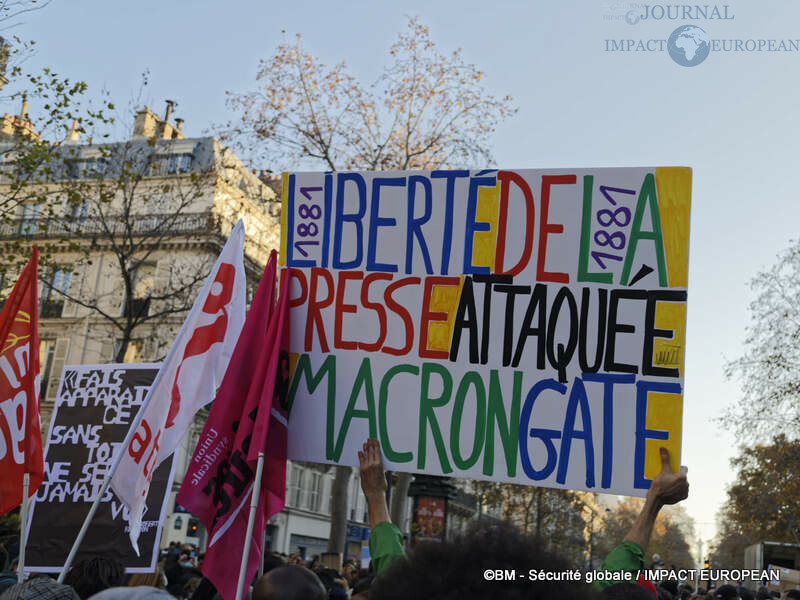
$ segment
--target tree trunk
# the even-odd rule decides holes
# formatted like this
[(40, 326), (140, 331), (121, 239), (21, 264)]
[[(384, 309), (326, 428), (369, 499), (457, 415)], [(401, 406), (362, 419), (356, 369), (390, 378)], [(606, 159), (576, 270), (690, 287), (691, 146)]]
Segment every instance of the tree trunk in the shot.
[(334, 480), (332, 488), (332, 499), (331, 522), (327, 552), (343, 553), (345, 546), (348, 516), (348, 488), (352, 472), (352, 468), (348, 466), (337, 466)]
[(538, 543), (541, 539), (541, 530), (543, 514), (542, 499), (543, 492), (543, 488), (539, 487), (536, 491), (537, 506), (536, 519), (536, 524), (535, 537)]
[(391, 508), (390, 519), (398, 528), (404, 534), (408, 533), (406, 519), (408, 500), (408, 492), (410, 484), (414, 476), (409, 473), (397, 473), (397, 478), (392, 488)]

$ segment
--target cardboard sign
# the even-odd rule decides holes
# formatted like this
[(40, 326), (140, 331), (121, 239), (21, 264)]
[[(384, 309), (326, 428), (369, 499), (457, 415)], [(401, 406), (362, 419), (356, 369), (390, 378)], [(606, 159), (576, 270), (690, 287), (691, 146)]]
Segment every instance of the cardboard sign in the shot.
[(691, 170), (684, 167), (645, 168), (284, 174), (282, 224), (282, 265), (291, 269), (290, 292), (291, 352), (289, 459), (357, 465), (357, 450), (368, 436), (379, 438), (388, 469), (642, 496), (660, 469), (658, 446), (668, 447), (675, 470), (680, 460)]
[[(98, 365), (66, 366), (62, 373), (45, 449), (45, 478), (31, 504), (25, 569), (34, 572), (59, 572), (119, 449), (159, 368), (159, 364), (106, 364)], [(126, 572), (152, 572), (156, 566), (161, 533), (172, 476), (172, 457), (156, 469), (148, 495), (140, 540), (141, 557), (136, 555), (128, 540), (128, 512), (109, 487), (99, 506), (73, 563), (99, 555), (115, 558), (125, 566)]]

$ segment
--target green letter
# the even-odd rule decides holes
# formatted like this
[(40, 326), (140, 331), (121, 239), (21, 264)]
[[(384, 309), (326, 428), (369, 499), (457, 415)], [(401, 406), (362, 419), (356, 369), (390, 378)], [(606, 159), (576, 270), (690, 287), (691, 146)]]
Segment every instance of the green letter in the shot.
[[(369, 358), (364, 358), (357, 374), (343, 418), (342, 423), (332, 457), (330, 459), (338, 462), (341, 456), (347, 432), (353, 418), (367, 418), (369, 425), (369, 437), (377, 438), (377, 430), (375, 414), (374, 391), (372, 381), (370, 363)], [(356, 409), (355, 405), (362, 387), (364, 388), (367, 405), (367, 409)]]
[[(462, 470), (466, 470), (473, 466), (478, 461), (485, 437), (486, 423), (486, 390), (480, 375), (476, 372), (472, 371), (466, 373), (462, 379), (457, 390), (452, 415), (450, 434), (451, 448), (455, 465)], [(473, 446), (471, 453), (465, 460), (461, 455), (460, 448), (460, 433), (465, 400), (470, 385), (474, 386), (476, 393), (476, 417)]]
[(301, 376), (305, 376), (306, 387), (309, 394), (313, 393), (319, 385), (324, 377), (328, 376), (327, 397), (326, 446), (326, 459), (331, 460), (333, 453), (333, 444), (336, 386), (336, 356), (332, 354), (328, 355), (317, 373), (313, 374), (310, 363), (310, 358), (308, 354), (302, 354), (298, 361), (288, 394), (288, 399), (290, 411), (300, 382)]
[[(659, 286), (664, 287), (668, 286), (665, 261), (665, 254), (654, 177), (652, 173), (648, 173), (645, 177), (638, 199), (630, 235), (629, 244), (620, 278), (620, 285), (627, 286), (633, 260), (639, 241), (643, 239), (654, 240), (659, 280)], [(645, 209), (649, 202), (650, 215), (652, 226), (652, 231), (642, 232), (641, 227)]]
[(492, 370), (490, 376), (486, 439), (483, 471), (484, 475), (492, 475), (494, 467), (494, 430), (496, 425), (503, 448), (509, 477), (515, 477), (517, 464), (521, 397), (523, 375), (522, 371), (515, 371), (514, 375), (511, 410), (506, 421), (506, 409), (503, 398), (497, 370)]
[(612, 272), (600, 273), (589, 273), (588, 266), (592, 212), (593, 175), (585, 175), (584, 180), (583, 207), (582, 212), (582, 221), (579, 254), (578, 281), (596, 282), (601, 283), (611, 284), (613, 276)]
[[(452, 471), (446, 452), (441, 433), (433, 408), (441, 407), (447, 404), (452, 392), (452, 377), (445, 367), (435, 363), (424, 363), (422, 368), (419, 424), (418, 459), (417, 468), (421, 470), (425, 467), (426, 446), (427, 438), (427, 422), (430, 422), (431, 433), (439, 456), (443, 474)], [(432, 372), (436, 372), (442, 378), (443, 390), (442, 395), (437, 398), (429, 398), (429, 390), (430, 376)]]
[(396, 452), (392, 447), (389, 440), (387, 418), (388, 388), (390, 382), (394, 376), (400, 373), (407, 373), (415, 375), (419, 375), (419, 368), (412, 365), (397, 365), (388, 370), (382, 379), (379, 392), (379, 403), (378, 407), (379, 421), (379, 426), (381, 449), (387, 460), (397, 463), (410, 462), (414, 459), (412, 452)]

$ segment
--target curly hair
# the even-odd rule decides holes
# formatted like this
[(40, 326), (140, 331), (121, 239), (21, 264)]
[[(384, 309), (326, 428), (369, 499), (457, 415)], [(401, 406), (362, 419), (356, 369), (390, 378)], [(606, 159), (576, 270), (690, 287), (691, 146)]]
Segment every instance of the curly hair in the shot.
[[(409, 554), (407, 561), (396, 561), (387, 572), (375, 580), (369, 593), (370, 600), (405, 600), (418, 597), (441, 600), (484, 600), (503, 599), (550, 600), (554, 598), (561, 600), (581, 600), (598, 598), (597, 592), (579, 581), (529, 580), (529, 573), (577, 573), (576, 569), (561, 558), (545, 550), (533, 537), (524, 535), (510, 525), (478, 526), (449, 542), (436, 542), (420, 543)], [(496, 581), (484, 574), (499, 570), (514, 574), (514, 580)]]
[(82, 560), (75, 564), (66, 575), (64, 582), (75, 590), (82, 600), (85, 600), (94, 594), (108, 588), (123, 585), (124, 568), (118, 560), (107, 557), (98, 556)]

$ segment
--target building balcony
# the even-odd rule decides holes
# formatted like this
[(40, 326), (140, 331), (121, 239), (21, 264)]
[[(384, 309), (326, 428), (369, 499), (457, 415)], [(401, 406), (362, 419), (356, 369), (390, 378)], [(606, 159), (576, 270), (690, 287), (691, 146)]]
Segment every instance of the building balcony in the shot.
[(41, 302), (40, 311), (40, 318), (61, 318), (64, 305), (64, 299), (58, 300), (46, 300)]
[(30, 239), (77, 238), (94, 238), (112, 235), (126, 235), (130, 227), (130, 235), (136, 236), (161, 235), (165, 233), (169, 235), (199, 235), (212, 233), (218, 229), (213, 216), (209, 211), (201, 213), (188, 213), (177, 216), (171, 213), (135, 215), (128, 223), (111, 217), (105, 218), (105, 225), (100, 217), (89, 217), (72, 220), (65, 218), (18, 219), (0, 223), (0, 240), (15, 239), (22, 237)]

